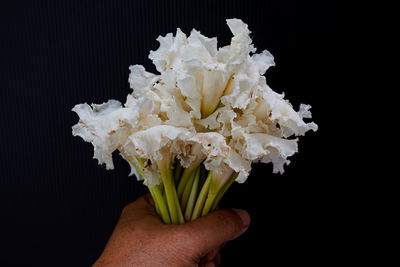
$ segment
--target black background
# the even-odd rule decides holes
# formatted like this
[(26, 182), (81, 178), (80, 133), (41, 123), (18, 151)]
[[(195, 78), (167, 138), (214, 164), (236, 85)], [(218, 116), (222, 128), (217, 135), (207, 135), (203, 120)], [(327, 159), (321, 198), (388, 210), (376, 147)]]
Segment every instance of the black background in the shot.
[(101, 103), (113, 98), (123, 102), (131, 91), (127, 82), (130, 64), (143, 64), (148, 71), (157, 72), (148, 57), (149, 51), (158, 48), (157, 36), (176, 31), (177, 26), (188, 35), (193, 27), (208, 37), (218, 36), (219, 46), (229, 45), (231, 35), (224, 19), (237, 17), (247, 23), (258, 51), (268, 49), (275, 57), (276, 67), (269, 69), (266, 75), (268, 84), (277, 92), (284, 92), (296, 109), (302, 103), (312, 104), (313, 119), (320, 127), (319, 131), (300, 138), (298, 154), (294, 156), (284, 175), (272, 174), (272, 166), (256, 164), (247, 182), (242, 185), (234, 184), (222, 201), (222, 207), (236, 207), (248, 210), (252, 218), (251, 226), (245, 235), (227, 244), (222, 251), (222, 266), (270, 266), (274, 261), (284, 265), (289, 262), (312, 264), (332, 263), (348, 253), (346, 249), (332, 245), (341, 237), (343, 216), (337, 216), (346, 191), (338, 190), (344, 178), (335, 174), (344, 158), (335, 158), (340, 146), (340, 133), (335, 127), (334, 107), (341, 104), (334, 93), (343, 82), (342, 49), (347, 40), (341, 33), (343, 12), (347, 9), (334, 1), (202, 1), (63, 1), (1, 2), (1, 64), (0, 72), (1, 126), (0, 233), (2, 246), (0, 266), (89, 266), (97, 259), (109, 237), (123, 206), (145, 193), (147, 189), (132, 177), (128, 177), (129, 165), (115, 153), (115, 170), (107, 171), (94, 160), (92, 145), (71, 134), (71, 127), (79, 118), (70, 109), (77, 103)]

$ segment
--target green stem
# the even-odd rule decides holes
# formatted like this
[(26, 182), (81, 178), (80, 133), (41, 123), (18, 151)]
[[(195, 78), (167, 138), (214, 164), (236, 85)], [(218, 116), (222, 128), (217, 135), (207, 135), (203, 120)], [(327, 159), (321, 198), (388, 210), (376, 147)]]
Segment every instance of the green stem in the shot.
[(174, 183), (174, 179), (172, 173), (172, 171), (169, 167), (165, 170), (160, 169), (161, 176), (164, 186), (164, 190), (166, 195), (167, 203), (172, 222), (173, 224), (184, 223), (184, 220), (181, 209), (180, 210), (179, 202)]
[(232, 184), (236, 179), (238, 175), (238, 173), (234, 173), (228, 181), (224, 186), (219, 192), (216, 197), (214, 203), (212, 204), (211, 211), (213, 211), (217, 208), (216, 207), (222, 198), (225, 193)]
[(202, 216), (203, 216), (209, 213), (215, 200), (217, 196), (217, 194), (215, 193), (211, 193), (209, 190), (209, 193), (205, 202), (202, 212)]
[(156, 204), (156, 209), (158, 205), (159, 213), (164, 223), (169, 224), (171, 224), (171, 221), (167, 206), (166, 205), (165, 201), (163, 199), (161, 191), (159, 186), (155, 186), (153, 187), (149, 187), (149, 190)]
[(185, 189), (182, 196), (180, 200), (181, 206), (182, 211), (186, 209), (185, 208), (190, 194), (196, 174), (197, 176), (200, 168), (201, 167), (197, 167), (194, 173), (195, 174), (191, 176), (185, 187)]
[(223, 180), (221, 176), (216, 175), (216, 177), (213, 177), (205, 204), (202, 212), (202, 216), (207, 215), (210, 211), (214, 210), (219, 201), (228, 188), (236, 178), (236, 174), (234, 173), (226, 177), (227, 178), (224, 183), (224, 178)]
[(186, 221), (190, 221), (192, 216), (193, 210), (193, 208), (195, 204), (198, 191), (199, 182), (200, 176), (200, 168), (199, 168), (196, 173), (191, 190), (188, 201), (186, 206), (185, 213), (185, 219)]
[[(165, 222), (163, 223), (170, 223), (170, 220), (168, 212), (165, 214), (165, 210), (161, 211), (160, 206), (161, 205), (165, 203), (160, 204), (159, 193), (160, 190), (158, 185), (153, 187), (148, 187), (149, 190), (152, 197), (154, 201), (157, 214), (163, 218), (161, 219)], [(144, 165), (144, 161), (146, 160), (136, 157), (138, 158), (136, 158), (140, 166), (140, 167), (135, 164), (131, 161), (131, 163), (136, 169), (139, 174), (145, 179), (145, 177), (144, 173), (142, 169)]]
[(166, 192), (164, 188), (165, 188), (164, 185), (165, 184), (162, 184), (161, 191), (164, 202), (167, 203), (167, 201)]
[[(153, 199), (155, 204), (156, 211), (159, 215), (163, 221), (163, 222), (167, 224), (171, 224), (171, 221), (169, 213), (164, 201), (162, 197), (162, 183), (161, 185), (157, 185), (152, 187), (148, 187), (148, 188)], [(143, 167), (146, 160), (141, 158), (137, 157), (136, 158), (138, 164), (135, 163), (133, 159), (126, 156), (125, 156), (129, 161), (135, 168), (140, 175), (141, 175), (143, 179), (145, 179), (145, 175), (143, 171)], [(121, 149), (121, 154), (123, 150)]]
[(189, 180), (193, 175), (194, 171), (195, 171), (197, 166), (193, 167), (191, 166), (185, 169), (184, 170), (182, 176), (179, 182), (178, 188), (177, 189), (178, 197), (180, 200), (182, 196), (187, 183)]
[[(161, 211), (159, 206), (160, 206), (157, 200), (156, 199), (155, 193), (153, 188), (148, 186), (148, 188), (153, 199), (155, 204), (155, 208), (158, 215), (161, 216)], [(164, 222), (164, 219), (163, 220)]]
[[(182, 211), (180, 206), (179, 201), (180, 200), (176, 199), (175, 206), (176, 210), (178, 213), (178, 224), (184, 224), (185, 222)], [(175, 191), (176, 193), (176, 190)]]
[(208, 194), (209, 189), (211, 181), (212, 173), (214, 172), (210, 171), (209, 172), (206, 180), (204, 183), (197, 199), (191, 219), (192, 221), (198, 218), (201, 214), (203, 209), (204, 203)]

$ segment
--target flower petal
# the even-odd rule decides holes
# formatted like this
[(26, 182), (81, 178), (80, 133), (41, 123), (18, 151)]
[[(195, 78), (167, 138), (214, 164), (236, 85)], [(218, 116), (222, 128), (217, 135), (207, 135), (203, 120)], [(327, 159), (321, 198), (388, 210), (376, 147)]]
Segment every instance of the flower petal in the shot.
[(101, 164), (105, 163), (107, 169), (113, 169), (112, 152), (122, 145), (130, 134), (131, 132), (131, 125), (136, 123), (138, 112), (135, 108), (122, 108), (121, 103), (115, 100), (109, 100), (109, 102), (98, 105), (93, 103), (91, 108), (88, 104), (78, 104), (71, 110), (77, 113), (80, 118), (79, 122), (72, 127), (72, 134), (75, 136), (81, 136), (85, 141), (93, 143), (94, 148), (94, 158), (98, 159), (100, 165)]

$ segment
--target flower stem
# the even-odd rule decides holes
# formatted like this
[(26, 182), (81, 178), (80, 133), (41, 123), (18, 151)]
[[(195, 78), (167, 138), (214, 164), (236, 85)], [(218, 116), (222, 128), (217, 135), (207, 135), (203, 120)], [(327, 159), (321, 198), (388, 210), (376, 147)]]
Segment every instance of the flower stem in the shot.
[[(153, 199), (155, 204), (156, 211), (159, 215), (163, 221), (163, 222), (167, 224), (171, 224), (171, 221), (169, 213), (163, 197), (162, 191), (163, 185), (161, 184), (162, 185), (157, 185), (152, 187), (148, 187), (148, 188)], [(121, 147), (120, 149), (120, 153), (132, 164), (139, 174), (143, 179), (146, 179), (145, 176), (143, 169), (146, 159), (145, 159), (138, 157), (129, 157)]]
[(169, 213), (165, 202), (163, 199), (161, 191), (159, 186), (155, 185), (157, 186), (152, 187), (148, 187), (151, 194), (153, 198), (156, 205), (156, 209), (158, 207), (159, 213), (164, 223), (169, 224), (171, 224), (171, 221)]
[(195, 177), (199, 171), (200, 167), (201, 166), (197, 167), (193, 174), (190, 178), (189, 180), (186, 184), (185, 189), (182, 196), (180, 200), (181, 206), (182, 211), (185, 210), (186, 205), (192, 188)]
[(212, 211), (213, 211), (217, 208), (216, 207), (220, 201), (227, 190), (232, 184), (236, 179), (238, 175), (238, 173), (234, 173), (230, 178), (226, 184), (221, 189), (217, 195), (212, 205), (211, 210)]
[(170, 167), (169, 167), (165, 169), (160, 168), (161, 177), (164, 185), (164, 188), (168, 207), (171, 218), (171, 222), (174, 224), (178, 224), (184, 223), (184, 220), (182, 212), (180, 208), (179, 202), (177, 194), (174, 183), (174, 178), (172, 174), (172, 171)]
[(193, 208), (195, 204), (197, 195), (198, 194), (198, 190), (200, 175), (200, 168), (198, 168), (194, 177), (193, 186), (192, 184), (191, 190), (188, 201), (186, 205), (185, 212), (185, 220), (190, 222), (193, 211)]
[(187, 183), (189, 180), (193, 175), (194, 171), (195, 171), (197, 166), (193, 167), (191, 166), (189, 167), (184, 169), (182, 176), (179, 182), (178, 188), (177, 189), (178, 197), (180, 200), (182, 196)]
[[(212, 176), (211, 178), (210, 187), (208, 191), (207, 197), (202, 211), (202, 216), (208, 214), (218, 194), (221, 187), (216, 183), (215, 178)], [(219, 182), (218, 180), (217, 182)]]
[(210, 191), (210, 189), (202, 211), (202, 216), (203, 216), (209, 213), (215, 200), (217, 196), (217, 193), (213, 192), (212, 194)]
[[(161, 214), (160, 205), (156, 199), (155, 193), (156, 194), (154, 191), (154, 188), (153, 187), (149, 187), (148, 185), (148, 188), (152, 197), (154, 201), (156, 211), (159, 216), (161, 216)], [(165, 220), (162, 217), (163, 221)], [(169, 217), (169, 214), (168, 215)]]
[(192, 221), (198, 218), (201, 214), (203, 209), (204, 203), (208, 194), (209, 189), (213, 172), (211, 171), (209, 171), (208, 175), (205, 182), (204, 183), (197, 199), (191, 219)]
[(234, 174), (232, 170), (226, 170), (220, 174), (214, 173), (211, 179), (210, 187), (208, 193), (207, 198), (205, 202), (204, 207), (202, 212), (202, 216), (206, 215), (207, 214), (215, 208), (217, 204), (222, 197), (222, 196), (233, 181), (232, 177), (236, 177), (235, 172)]

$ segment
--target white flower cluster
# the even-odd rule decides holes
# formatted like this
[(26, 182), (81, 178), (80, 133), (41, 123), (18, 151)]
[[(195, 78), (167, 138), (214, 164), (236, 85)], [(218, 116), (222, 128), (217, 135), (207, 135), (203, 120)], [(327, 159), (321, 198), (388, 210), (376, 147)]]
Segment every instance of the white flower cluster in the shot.
[[(128, 95), (124, 106), (114, 99), (100, 105), (78, 104), (73, 109), (80, 117), (79, 123), (73, 126), (73, 135), (79, 136), (94, 145), (94, 158), (98, 159), (99, 164), (106, 164), (107, 169), (113, 169), (112, 152), (118, 149), (132, 163), (139, 158), (147, 160), (145, 167), (145, 183), (150, 186), (158, 184), (161, 180), (155, 162), (179, 160), (182, 166), (186, 168), (203, 162), (206, 169), (219, 173), (228, 168), (238, 174), (235, 181), (244, 182), (249, 174), (252, 162), (259, 161), (266, 163), (273, 162), (273, 172), (284, 172), (284, 165), (289, 163), (288, 157), (297, 152), (297, 138), (289, 137), (303, 135), (309, 130), (317, 131), (317, 125), (313, 122), (305, 123), (302, 118), (311, 118), (310, 106), (301, 104), (297, 113), (282, 94), (275, 93), (267, 84), (263, 75), (270, 66), (274, 66), (274, 58), (267, 50), (257, 54), (252, 42), (247, 25), (238, 19), (228, 19), (227, 23), (233, 35), (230, 45), (218, 48), (216, 38), (207, 38), (194, 29), (188, 37), (178, 28), (174, 37), (172, 33), (157, 38), (161, 46), (149, 55), (160, 74), (149, 73), (140, 65), (130, 66), (129, 82), (134, 93)], [(140, 176), (132, 166), (132, 170), (139, 179)]]

